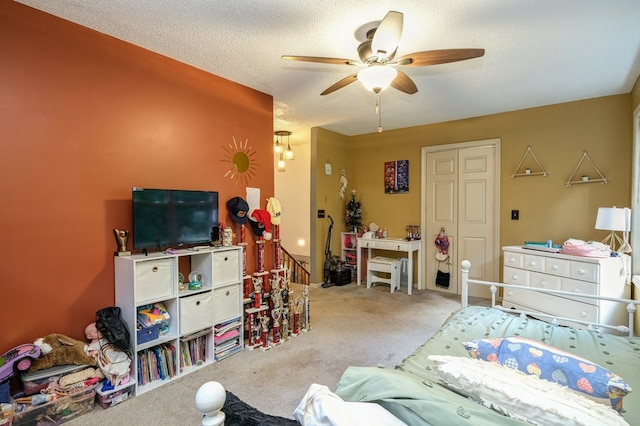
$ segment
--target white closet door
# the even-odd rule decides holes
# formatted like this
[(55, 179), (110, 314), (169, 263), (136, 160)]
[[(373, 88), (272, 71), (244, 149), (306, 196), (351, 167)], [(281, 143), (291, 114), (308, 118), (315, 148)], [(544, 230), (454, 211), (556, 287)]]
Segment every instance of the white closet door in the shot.
[[(465, 143), (447, 146), (426, 148), (423, 201), (424, 230), (423, 234), (425, 253), (424, 265), (426, 288), (460, 295), (459, 262), (466, 259), (472, 261), (471, 278), (485, 280), (498, 280), (500, 267), (499, 236), (499, 188), (498, 184), (499, 170), (499, 151), (498, 140)], [(449, 254), (452, 263), (450, 268), (451, 278), (449, 287), (445, 288), (435, 285), (435, 278), (438, 266), (446, 270), (443, 264), (439, 265), (435, 258), (437, 250), (434, 241), (441, 228), (445, 228), (450, 244)], [(471, 288), (470, 296), (489, 297), (489, 290), (479, 287)]]
[[(455, 261), (455, 253), (457, 229), (458, 195), (458, 149), (427, 153), (427, 183), (426, 218), (427, 228), (423, 235), (426, 257), (426, 279), (426, 289), (434, 289), (455, 294), (459, 293), (457, 282), (458, 273)], [(437, 250), (434, 241), (441, 228), (445, 228), (449, 241), (450, 247), (451, 265), (439, 264), (435, 258)], [(451, 273), (450, 283), (448, 288), (436, 286), (435, 281), (436, 274), (439, 266), (443, 271)]]

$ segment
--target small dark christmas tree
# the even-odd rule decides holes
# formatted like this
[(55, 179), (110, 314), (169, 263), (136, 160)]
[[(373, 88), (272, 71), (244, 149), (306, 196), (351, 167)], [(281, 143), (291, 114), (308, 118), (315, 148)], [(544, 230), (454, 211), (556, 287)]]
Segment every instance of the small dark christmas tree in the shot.
[(350, 231), (356, 232), (358, 227), (362, 225), (362, 213), (360, 201), (356, 201), (355, 195), (357, 191), (353, 190), (351, 192), (351, 199), (347, 203), (346, 207), (346, 211), (345, 222)]

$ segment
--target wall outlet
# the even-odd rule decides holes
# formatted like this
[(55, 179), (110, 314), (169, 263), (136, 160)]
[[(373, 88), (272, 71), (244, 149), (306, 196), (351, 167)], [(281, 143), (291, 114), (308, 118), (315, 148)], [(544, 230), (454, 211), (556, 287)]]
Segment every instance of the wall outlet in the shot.
[(318, 210), (317, 213), (317, 217), (320, 218), (325, 218), (325, 210)]
[(511, 213), (511, 219), (514, 220), (519, 220), (519, 210), (512, 210)]

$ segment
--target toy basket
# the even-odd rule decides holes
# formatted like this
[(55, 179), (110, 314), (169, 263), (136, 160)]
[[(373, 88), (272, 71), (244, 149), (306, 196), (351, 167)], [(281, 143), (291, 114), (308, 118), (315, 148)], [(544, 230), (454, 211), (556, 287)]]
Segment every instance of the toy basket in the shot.
[(143, 344), (156, 339), (159, 337), (160, 324), (156, 324), (149, 327), (142, 328), (137, 330), (137, 341), (138, 345)]

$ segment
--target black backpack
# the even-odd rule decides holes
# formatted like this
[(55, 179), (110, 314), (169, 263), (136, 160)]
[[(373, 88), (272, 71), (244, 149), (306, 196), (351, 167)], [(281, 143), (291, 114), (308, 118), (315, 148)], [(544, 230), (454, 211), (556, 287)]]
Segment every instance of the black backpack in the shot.
[(118, 307), (106, 307), (96, 312), (97, 319), (96, 323), (96, 327), (103, 337), (113, 345), (120, 350), (131, 356), (132, 354), (130, 346), (130, 335), (126, 324), (121, 317), (121, 309)]

